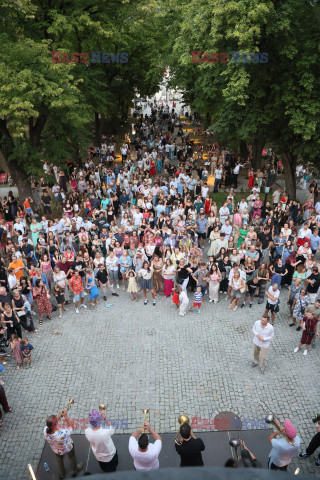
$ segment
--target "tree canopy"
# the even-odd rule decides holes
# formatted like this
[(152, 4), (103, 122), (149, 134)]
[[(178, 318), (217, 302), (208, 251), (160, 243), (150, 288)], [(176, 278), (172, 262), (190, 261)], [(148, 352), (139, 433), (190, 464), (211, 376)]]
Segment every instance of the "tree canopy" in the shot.
[[(320, 93), (319, 58), (320, 36), (319, 7), (316, 2), (293, 0), (214, 0), (186, 0), (174, 9), (180, 29), (172, 37), (173, 54), (171, 58), (172, 84), (183, 90), (187, 102), (208, 120), (219, 141), (225, 144), (239, 144), (243, 141), (253, 146), (255, 154), (255, 166), (259, 169), (262, 149), (267, 143), (283, 156), (287, 189), (291, 197), (295, 197), (295, 165), (299, 154), (310, 161), (319, 154), (319, 135)], [(194, 51), (210, 54), (202, 57), (200, 63), (192, 63), (192, 55)], [(220, 53), (219, 62), (209, 64), (207, 60), (214, 51)], [(267, 63), (261, 63), (257, 54), (267, 53)], [(229, 53), (229, 62), (223, 63), (223, 52)], [(172, 3), (168, 15), (172, 15)]]
[[(97, 0), (51, 0), (47, 2), (23, 0), (4, 0), (0, 6), (0, 16), (2, 24), (0, 35), (0, 148), (21, 196), (32, 195), (29, 179), (31, 174), (43, 173), (41, 161), (45, 159), (61, 166), (75, 153), (84, 152), (92, 138), (93, 125), (96, 129), (95, 135), (100, 137), (102, 120), (107, 120), (112, 127), (125, 118), (136, 92), (152, 95), (157, 91), (162, 75), (158, 61), (161, 50), (161, 19), (155, 17), (145, 1), (115, 0), (103, 4)], [(127, 63), (95, 63), (91, 61), (91, 52), (120, 53), (127, 53)], [(62, 52), (70, 61), (73, 52), (89, 53), (89, 60), (83, 64), (78, 56), (78, 63), (55, 63), (50, 52)]]

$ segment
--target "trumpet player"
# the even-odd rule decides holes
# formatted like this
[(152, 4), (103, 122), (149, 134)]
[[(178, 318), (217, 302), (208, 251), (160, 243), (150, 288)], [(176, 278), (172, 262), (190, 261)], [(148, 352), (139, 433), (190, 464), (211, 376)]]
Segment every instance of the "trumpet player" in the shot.
[[(97, 460), (102, 471), (107, 472), (111, 472), (116, 471), (118, 463), (118, 455), (115, 446), (111, 437), (115, 432), (115, 430), (107, 419), (105, 411), (92, 410), (89, 414), (89, 420), (90, 426), (85, 431), (85, 435), (90, 444), (91, 444), (92, 450)], [(109, 428), (101, 428), (102, 420), (104, 419)]]
[[(298, 452), (300, 445), (300, 438), (297, 434), (297, 432), (291, 421), (287, 418), (283, 423), (283, 428), (277, 419), (274, 419), (274, 423), (278, 430), (271, 435), (270, 434), (269, 440), (272, 446), (272, 449), (269, 455), (269, 460), (268, 465), (269, 469), (287, 471), (287, 468), (290, 463), (292, 459)], [(283, 438), (277, 439), (276, 437), (283, 434)]]
[[(129, 452), (134, 460), (134, 470), (155, 470), (159, 469), (159, 462), (158, 457), (161, 451), (162, 447), (162, 440), (160, 435), (152, 428), (148, 422), (144, 422), (144, 426), (132, 434), (129, 440)], [(150, 433), (153, 437), (155, 441), (154, 443), (149, 443), (149, 439), (146, 431)]]
[[(44, 427), (44, 436), (55, 454), (59, 472), (59, 478), (62, 479), (66, 478), (66, 471), (64, 465), (64, 456), (67, 455), (70, 463), (70, 467), (75, 477), (83, 467), (83, 462), (77, 464), (77, 459), (71, 435), (73, 430), (70, 418), (69, 420), (67, 409), (65, 407), (59, 416), (52, 415), (47, 418), (46, 423), (46, 427)], [(59, 428), (58, 423), (61, 417), (63, 416), (68, 428)]]
[(200, 438), (196, 438), (188, 422), (184, 422), (181, 426), (179, 431), (182, 438), (181, 444), (175, 443), (175, 448), (177, 452), (180, 456), (180, 467), (191, 467), (202, 466), (204, 465), (201, 452), (205, 450), (205, 446), (203, 442)]

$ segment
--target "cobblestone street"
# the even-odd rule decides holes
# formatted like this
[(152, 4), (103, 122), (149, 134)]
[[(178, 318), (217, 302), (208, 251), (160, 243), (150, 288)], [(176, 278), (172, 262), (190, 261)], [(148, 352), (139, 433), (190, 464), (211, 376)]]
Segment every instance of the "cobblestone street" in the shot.
[[(282, 295), (280, 317), (276, 318), (275, 337), (269, 352), (269, 359), (265, 376), (251, 367), (253, 350), (251, 329), (254, 321), (261, 316), (265, 306), (255, 304), (250, 310), (248, 306), (236, 312), (227, 309), (228, 302), (222, 294), (217, 305), (209, 304), (207, 298), (200, 315), (190, 312), (183, 318), (179, 316), (171, 301), (158, 296), (156, 306), (144, 306), (141, 297), (139, 303), (131, 302), (128, 294), (120, 291), (120, 298), (110, 297), (94, 309), (89, 309), (76, 316), (72, 305), (66, 316), (61, 321), (55, 316), (53, 322), (45, 321), (40, 333), (30, 338), (34, 348), (34, 365), (32, 369), (16, 370), (13, 360), (9, 360), (3, 378), (8, 399), (14, 413), (6, 415), (1, 431), (2, 460), (0, 470), (0, 479), (28, 479), (27, 466), (29, 462), (36, 468), (44, 444), (43, 431), (46, 416), (60, 411), (72, 396), (75, 401), (69, 416), (79, 420), (78, 433), (82, 432), (89, 410), (103, 403), (107, 404), (107, 412), (119, 427), (117, 432), (130, 432), (140, 426), (142, 419), (141, 408), (150, 408), (150, 423), (160, 432), (176, 431), (178, 414), (210, 420), (221, 411), (231, 411), (244, 419), (245, 428), (261, 428), (261, 421), (267, 413), (259, 400), (264, 399), (282, 422), (289, 415), (302, 438), (302, 449), (315, 432), (311, 419), (319, 408), (319, 387), (315, 375), (308, 373), (319, 371), (319, 345), (305, 357), (300, 352), (294, 355), (293, 350), (300, 338), (300, 333), (288, 328), (285, 291)], [(290, 466), (291, 471), (300, 466), (301, 472), (315, 473), (314, 456), (306, 460), (295, 459)], [(106, 308), (109, 301), (115, 305)], [(253, 419), (260, 420), (255, 425)]]

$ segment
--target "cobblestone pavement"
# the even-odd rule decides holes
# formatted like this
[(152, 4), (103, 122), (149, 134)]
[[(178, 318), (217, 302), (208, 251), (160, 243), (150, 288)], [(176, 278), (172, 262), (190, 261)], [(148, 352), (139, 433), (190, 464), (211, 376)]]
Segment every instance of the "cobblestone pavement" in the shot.
[[(157, 306), (144, 305), (141, 295), (139, 302), (130, 302), (129, 294), (119, 290), (120, 298), (110, 297), (94, 309), (89, 308), (77, 316), (72, 305), (68, 313), (60, 321), (55, 312), (53, 321), (46, 320), (39, 334), (29, 337), (34, 347), (34, 368), (16, 370), (13, 360), (9, 361), (2, 376), (13, 413), (6, 415), (0, 432), (1, 442), (1, 454), (0, 479), (27, 479), (27, 462), (37, 466), (44, 443), (42, 432), (46, 416), (60, 411), (71, 396), (75, 399), (70, 418), (86, 418), (90, 409), (104, 402), (111, 419), (122, 419), (119, 432), (129, 432), (140, 427), (142, 420), (141, 408), (150, 408), (150, 422), (160, 432), (176, 431), (178, 414), (185, 413), (190, 417), (199, 416), (203, 419), (211, 419), (220, 411), (231, 411), (245, 419), (263, 419), (267, 413), (259, 400), (264, 399), (282, 422), (288, 415), (297, 428), (304, 448), (315, 432), (311, 419), (319, 407), (319, 382), (315, 372), (320, 371), (319, 345), (306, 356), (292, 353), (301, 335), (288, 327), (285, 291), (282, 295), (281, 309), (275, 324), (275, 337), (269, 352), (269, 359), (265, 376), (251, 367), (253, 350), (251, 329), (254, 321), (261, 316), (265, 306), (255, 304), (250, 310), (248, 306), (236, 312), (227, 309), (228, 302), (223, 294), (216, 305), (208, 303), (207, 296), (200, 315), (189, 311), (185, 318), (181, 318), (170, 300), (157, 296)], [(314, 456), (306, 460), (295, 459), (290, 468), (292, 472), (298, 465), (303, 473), (315, 473)], [(78, 433), (83, 432), (80, 424)], [(109, 302), (114, 306), (106, 307)]]

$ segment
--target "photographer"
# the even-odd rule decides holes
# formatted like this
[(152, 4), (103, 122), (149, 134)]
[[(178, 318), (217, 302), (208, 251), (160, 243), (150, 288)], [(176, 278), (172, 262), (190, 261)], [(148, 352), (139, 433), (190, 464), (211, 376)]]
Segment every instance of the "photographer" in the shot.
[(238, 461), (231, 458), (227, 460), (224, 466), (226, 467), (237, 468), (245, 467), (246, 468), (262, 468), (262, 467), (261, 463), (257, 460), (253, 453), (249, 450), (244, 441), (243, 439), (239, 440), (239, 444), (241, 445), (242, 449), (240, 453), (240, 457)]
[[(298, 456), (302, 459), (307, 457), (313, 454), (315, 451), (320, 445), (320, 414), (317, 414), (313, 421), (315, 423), (315, 427), (318, 429), (318, 433), (314, 435), (305, 451), (299, 454)], [(315, 465), (320, 468), (320, 452), (316, 461), (315, 460)]]

